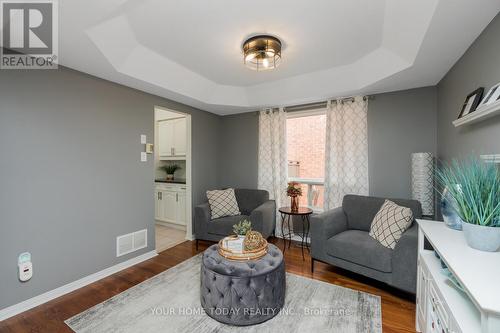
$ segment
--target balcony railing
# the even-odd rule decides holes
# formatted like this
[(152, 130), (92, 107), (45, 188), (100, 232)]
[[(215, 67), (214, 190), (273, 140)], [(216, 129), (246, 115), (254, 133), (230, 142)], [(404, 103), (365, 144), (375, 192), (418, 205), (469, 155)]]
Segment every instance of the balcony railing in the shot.
[(324, 180), (320, 178), (307, 178), (293, 177), (289, 177), (289, 181), (298, 183), (303, 184), (307, 186), (307, 206), (317, 213), (323, 212), (323, 208)]

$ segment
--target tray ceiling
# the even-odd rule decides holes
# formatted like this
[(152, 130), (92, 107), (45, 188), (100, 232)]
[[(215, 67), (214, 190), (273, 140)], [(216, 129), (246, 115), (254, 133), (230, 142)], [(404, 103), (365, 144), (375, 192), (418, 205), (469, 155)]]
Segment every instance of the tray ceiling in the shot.
[[(200, 1), (196, 0), (170, 1), (161, 0), (135, 1), (110, 1), (89, 0), (85, 1), (60, 2), (60, 64), (219, 114), (227, 114), (259, 109), (265, 106), (287, 105), (315, 101), (331, 97), (405, 89), (436, 84), (500, 10), (500, 0), (430, 0), (422, 1), (378, 0), (296, 1), (284, 0), (243, 2), (231, 0)], [(280, 38), (284, 44), (282, 64), (274, 71), (256, 72), (243, 66), (241, 44), (247, 37), (260, 33), (272, 34)]]

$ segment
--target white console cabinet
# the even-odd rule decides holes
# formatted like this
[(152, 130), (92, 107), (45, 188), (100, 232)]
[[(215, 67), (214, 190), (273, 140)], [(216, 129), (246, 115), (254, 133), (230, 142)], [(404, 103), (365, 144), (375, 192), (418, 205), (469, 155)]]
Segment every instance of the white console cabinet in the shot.
[[(416, 313), (416, 331), (427, 333), (500, 333), (500, 288), (497, 283), (500, 272), (500, 252), (491, 253), (478, 251), (467, 246), (462, 232), (447, 228), (443, 222), (423, 220), (418, 220), (419, 228), (418, 253), (417, 300)], [(424, 249), (424, 239), (427, 239), (462, 286), (464, 291), (458, 290), (442, 272), (441, 262), (433, 251)]]

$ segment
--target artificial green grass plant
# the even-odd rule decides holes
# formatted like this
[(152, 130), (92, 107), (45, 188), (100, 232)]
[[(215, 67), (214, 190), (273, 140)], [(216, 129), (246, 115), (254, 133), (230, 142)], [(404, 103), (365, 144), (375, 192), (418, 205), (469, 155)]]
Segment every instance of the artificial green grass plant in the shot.
[(444, 166), (436, 172), (437, 181), (442, 189), (447, 189), (456, 202), (457, 213), (464, 222), (477, 225), (495, 227), (500, 227), (500, 173), (497, 167), (494, 163), (486, 163), (475, 156), (461, 162), (454, 159), (451, 164)]

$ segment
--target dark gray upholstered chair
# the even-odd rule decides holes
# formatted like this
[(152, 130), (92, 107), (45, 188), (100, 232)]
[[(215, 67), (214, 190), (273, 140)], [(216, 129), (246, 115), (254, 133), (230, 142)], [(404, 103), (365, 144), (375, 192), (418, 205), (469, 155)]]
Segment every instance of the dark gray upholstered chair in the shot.
[[(402, 235), (394, 250), (385, 247), (368, 235), (372, 220), (384, 202), (384, 198), (371, 197), (352, 195), (345, 195), (342, 206), (315, 216), (311, 217), (311, 253), (312, 259), (311, 270), (314, 271), (314, 261), (316, 260), (331, 264), (386, 283), (399, 289), (415, 294), (416, 288), (417, 266), (417, 245), (418, 227), (415, 221)], [(397, 204), (411, 209), (415, 219), (422, 217), (421, 203), (414, 200), (389, 199)]]
[(196, 240), (196, 246), (198, 249), (198, 240), (217, 241), (233, 233), (232, 226), (244, 218), (249, 219), (252, 223), (252, 229), (260, 232), (264, 238), (268, 238), (274, 231), (276, 223), (276, 205), (274, 200), (269, 200), (269, 194), (266, 190), (246, 189), (235, 189), (235, 195), (240, 211), (242, 215), (223, 217), (212, 220), (210, 208), (208, 202), (195, 207), (194, 223)]

